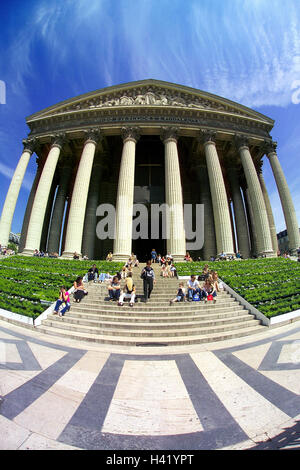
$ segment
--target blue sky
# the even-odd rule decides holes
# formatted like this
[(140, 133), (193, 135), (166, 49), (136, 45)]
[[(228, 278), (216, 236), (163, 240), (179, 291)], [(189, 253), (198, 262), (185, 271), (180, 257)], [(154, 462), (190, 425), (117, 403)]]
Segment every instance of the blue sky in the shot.
[[(0, 82), (0, 146), (0, 211), (2, 208), (9, 183), (22, 151), (22, 140), (29, 134), (25, 118), (31, 114), (65, 99), (111, 85), (149, 78), (179, 83), (216, 94), (253, 108), (275, 120), (272, 136), (278, 143), (278, 155), (291, 190), (299, 221), (300, 217), (300, 180), (299, 165), (300, 141), (300, 0), (186, 0), (2, 0), (0, 4)], [(17, 205), (12, 227), (15, 232), (20, 231), (27, 200), (35, 172), (35, 158), (31, 158)], [(286, 228), (275, 182), (266, 156), (264, 162), (264, 174), (274, 213), (277, 232)], [(5, 87), (5, 104), (3, 98), (3, 83)]]

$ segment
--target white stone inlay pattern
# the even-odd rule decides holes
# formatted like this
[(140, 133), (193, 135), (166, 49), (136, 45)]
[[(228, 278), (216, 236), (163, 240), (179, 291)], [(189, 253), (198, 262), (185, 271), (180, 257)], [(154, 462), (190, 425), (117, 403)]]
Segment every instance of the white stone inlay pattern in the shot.
[(168, 360), (164, 361), (132, 361), (125, 361), (112, 401), (102, 428), (102, 432), (127, 435), (170, 435), (203, 431), (203, 429), (186, 389), (175, 361)]
[(197, 354), (190, 355), (215, 393), (231, 415), (248, 436), (251, 438), (264, 433), (271, 434), (274, 428), (289, 420), (289, 416), (283, 412), (258, 393), (220, 361), (212, 352), (205, 352)]

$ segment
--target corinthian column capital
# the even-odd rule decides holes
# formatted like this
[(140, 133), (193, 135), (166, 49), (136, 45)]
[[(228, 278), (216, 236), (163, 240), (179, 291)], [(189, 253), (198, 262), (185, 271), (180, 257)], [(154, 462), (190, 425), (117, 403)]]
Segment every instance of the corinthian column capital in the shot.
[(51, 136), (51, 146), (53, 147), (57, 147), (60, 149), (61, 149), (63, 145), (67, 142), (66, 134), (64, 133), (58, 133)]
[(249, 148), (249, 140), (247, 136), (240, 134), (236, 134), (234, 138), (234, 142), (237, 149), (238, 150), (240, 150), (242, 148)]
[(179, 129), (176, 127), (171, 127), (173, 126), (167, 127), (168, 126), (161, 128), (161, 139), (164, 143), (169, 140), (172, 140), (177, 142), (178, 138)]
[(35, 138), (27, 138), (22, 141), (24, 148), (23, 152), (24, 151), (27, 151), (31, 153), (33, 153), (37, 147), (38, 145), (38, 140)]
[(268, 157), (272, 154), (277, 153), (277, 142), (275, 141), (266, 141), (263, 146), (263, 149), (265, 153)]
[(85, 142), (85, 143), (90, 142), (92, 142), (96, 144), (103, 138), (103, 136), (100, 130), (101, 129), (91, 128), (90, 129), (84, 130)]
[(129, 139), (135, 141), (135, 143), (137, 142), (140, 136), (140, 128), (138, 127), (123, 127), (121, 130), (121, 134), (123, 141), (124, 142)]
[(211, 143), (216, 144), (217, 132), (212, 130), (206, 129), (201, 129), (199, 134), (198, 137), (198, 142), (201, 143), (206, 144)]

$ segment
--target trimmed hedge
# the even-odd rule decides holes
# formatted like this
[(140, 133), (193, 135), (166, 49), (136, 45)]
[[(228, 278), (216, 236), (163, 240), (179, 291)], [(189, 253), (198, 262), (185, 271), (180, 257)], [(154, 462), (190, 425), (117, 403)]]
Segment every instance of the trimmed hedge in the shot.
[(64, 284), (67, 289), (71, 288), (75, 279), (79, 276), (83, 277), (91, 266), (95, 263), (100, 273), (102, 272), (114, 274), (122, 269), (123, 263), (102, 261), (80, 260), (66, 260), (51, 258), (47, 258), (16, 256), (0, 259), (0, 308), (31, 317), (35, 318), (39, 315), (47, 308), (44, 302), (55, 302), (58, 296), (60, 287)]
[(300, 264), (291, 260), (283, 258), (269, 258), (263, 259), (231, 261), (205, 262), (195, 262), (177, 263), (176, 268), (179, 276), (185, 276), (193, 274), (201, 274), (205, 264), (208, 264), (210, 270), (216, 270), (220, 278), (246, 300), (264, 314), (267, 318), (300, 309)]

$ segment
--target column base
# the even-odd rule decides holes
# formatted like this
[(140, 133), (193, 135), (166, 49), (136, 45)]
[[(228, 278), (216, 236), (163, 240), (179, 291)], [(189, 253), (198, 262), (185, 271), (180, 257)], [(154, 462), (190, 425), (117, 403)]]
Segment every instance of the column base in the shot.
[(132, 254), (113, 254), (112, 260), (118, 262), (127, 262), (131, 255)]
[(273, 251), (267, 251), (263, 252), (257, 254), (258, 258), (266, 258), (277, 257), (277, 253), (276, 253)]
[(184, 262), (184, 260), (185, 254), (179, 255), (181, 254), (172, 254), (174, 264), (175, 263)]
[[(61, 256), (60, 257), (60, 258), (65, 259), (73, 259), (74, 257), (74, 253), (76, 252), (63, 252)], [(77, 252), (75, 253), (78, 255), (79, 259), (82, 259), (82, 254)]]
[(31, 249), (27, 249), (25, 247), (23, 251), (18, 253), (18, 255), (27, 256), (33, 256), (35, 250)]

